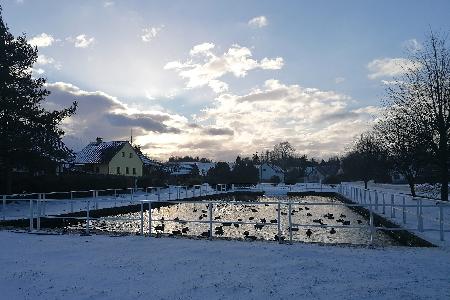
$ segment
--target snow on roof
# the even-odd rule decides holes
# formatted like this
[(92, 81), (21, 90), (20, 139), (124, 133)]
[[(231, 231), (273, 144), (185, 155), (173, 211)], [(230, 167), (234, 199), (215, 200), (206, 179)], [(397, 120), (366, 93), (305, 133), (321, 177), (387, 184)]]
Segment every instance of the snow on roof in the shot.
[(86, 147), (76, 154), (74, 161), (75, 164), (86, 164), (105, 163), (109, 162), (116, 153), (120, 151), (125, 144), (129, 142), (125, 141), (111, 141), (109, 142), (92, 142), (86, 146)]

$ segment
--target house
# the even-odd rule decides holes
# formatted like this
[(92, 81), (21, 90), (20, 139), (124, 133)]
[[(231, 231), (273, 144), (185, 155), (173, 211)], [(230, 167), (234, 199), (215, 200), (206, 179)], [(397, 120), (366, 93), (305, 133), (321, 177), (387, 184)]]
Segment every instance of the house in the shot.
[(193, 162), (171, 162), (167, 163), (166, 168), (169, 173), (174, 176), (186, 176), (190, 175), (195, 166), (197, 167), (199, 171), (199, 175), (204, 176), (206, 176), (208, 172), (211, 168), (215, 167), (215, 163)]
[(338, 174), (342, 174), (342, 171), (340, 167), (335, 165), (323, 165), (319, 166), (314, 166), (306, 167), (305, 172), (304, 182), (307, 183), (320, 183), (324, 181), (328, 178), (332, 176), (336, 176)]
[(275, 177), (279, 178), (279, 182), (284, 182), (285, 180), (285, 174), (284, 170), (280, 167), (276, 165), (267, 163), (263, 163), (258, 167), (259, 171), (259, 174), (260, 182), (273, 182)]
[(102, 138), (97, 138), (96, 142), (92, 142), (85, 147), (84, 149), (77, 153), (73, 162), (75, 169), (84, 172), (98, 174), (122, 175), (140, 177), (143, 173), (143, 166), (144, 164), (140, 156), (128, 141), (117, 141), (103, 142)]
[(305, 172), (304, 182), (307, 183), (317, 183), (321, 182), (325, 180), (327, 176), (326, 176), (325, 172), (321, 171), (323, 170), (317, 166), (309, 166), (311, 167), (306, 167)]

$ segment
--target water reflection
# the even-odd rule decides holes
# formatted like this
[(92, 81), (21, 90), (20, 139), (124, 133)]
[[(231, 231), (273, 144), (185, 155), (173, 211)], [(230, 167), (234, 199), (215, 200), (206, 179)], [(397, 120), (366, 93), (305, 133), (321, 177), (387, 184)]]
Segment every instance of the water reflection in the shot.
[[(370, 228), (336, 228), (332, 226), (359, 226), (368, 225), (368, 221), (352, 210), (342, 205), (308, 205), (302, 203), (324, 203), (328, 202), (341, 203), (335, 198), (316, 196), (308, 196), (306, 197), (285, 197), (280, 199), (284, 201), (301, 202), (300, 204), (292, 204), (292, 224), (317, 225), (329, 225), (329, 228), (305, 227), (293, 227), (293, 240), (307, 242), (336, 243), (367, 244), (370, 239)], [(269, 240), (277, 240), (278, 229), (277, 214), (278, 205), (267, 203), (279, 201), (280, 197), (258, 197), (258, 205), (251, 202), (244, 204), (233, 204), (225, 202), (213, 205), (212, 211), (213, 227), (213, 236), (226, 238), (254, 240), (258, 239)], [(201, 237), (209, 237), (209, 210), (207, 204), (199, 203), (182, 203), (152, 209), (152, 233)], [(118, 221), (98, 220), (91, 223), (92, 228), (102, 231), (124, 233), (139, 233), (140, 220), (130, 221)], [(289, 226), (288, 205), (280, 205), (282, 239), (289, 239)], [(396, 245), (397, 243), (387, 235), (382, 232), (376, 232), (373, 239), (374, 245)], [(144, 232), (148, 234), (148, 210), (144, 215)], [(119, 216), (122, 217), (139, 219), (140, 213), (130, 213)], [(80, 223), (77, 227), (72, 225), (71, 229), (84, 227)], [(258, 224), (240, 224), (236, 222), (245, 222)], [(175, 220), (175, 223), (168, 220)]]

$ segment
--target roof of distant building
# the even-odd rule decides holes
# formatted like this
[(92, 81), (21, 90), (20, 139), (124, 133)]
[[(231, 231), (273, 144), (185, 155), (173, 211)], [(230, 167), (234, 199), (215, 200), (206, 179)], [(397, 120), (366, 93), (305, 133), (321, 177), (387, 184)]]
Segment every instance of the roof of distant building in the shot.
[(76, 154), (74, 161), (75, 164), (87, 164), (106, 163), (110, 161), (123, 147), (129, 141), (120, 141), (100, 142), (92, 142), (86, 146), (86, 147)]

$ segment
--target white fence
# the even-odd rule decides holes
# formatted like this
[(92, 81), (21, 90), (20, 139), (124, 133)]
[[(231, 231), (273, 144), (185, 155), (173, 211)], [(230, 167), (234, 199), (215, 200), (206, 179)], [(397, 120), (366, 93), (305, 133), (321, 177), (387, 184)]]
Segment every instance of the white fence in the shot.
[[(445, 223), (445, 216), (448, 215), (449, 207), (448, 203), (420, 198), (413, 198), (407, 195), (387, 191), (367, 190), (349, 184), (334, 185), (310, 184), (281, 185), (259, 184), (255, 186), (246, 186), (232, 185), (230, 190), (226, 184), (220, 184), (214, 189), (207, 185), (198, 185), (190, 188), (185, 186), (171, 186), (167, 188), (157, 187), (149, 187), (145, 189), (128, 189), (124, 190), (114, 189), (28, 194), (10, 195), (3, 195), (2, 212), (3, 220), (28, 219), (30, 231), (41, 228), (41, 218), (54, 219), (75, 219), (86, 222), (85, 232), (90, 233), (90, 220), (140, 221), (140, 233), (144, 236), (144, 207), (148, 206), (149, 235), (152, 229), (151, 207), (155, 203), (165, 202), (178, 203), (200, 203), (208, 205), (208, 220), (183, 220), (183, 222), (200, 223), (208, 223), (210, 228), (209, 233), (209, 238), (213, 237), (212, 225), (216, 223), (223, 223), (227, 221), (215, 221), (213, 217), (213, 206), (224, 201), (198, 201), (187, 200), (199, 196), (214, 195), (237, 191), (263, 191), (270, 195), (280, 195), (295, 192), (337, 193), (342, 195), (353, 202), (352, 204), (340, 202), (310, 202), (280, 200), (275, 202), (252, 202), (252, 205), (262, 205), (266, 204), (278, 206), (278, 213), (277, 224), (252, 222), (245, 222), (233, 220), (228, 221), (233, 223), (272, 226), (278, 226), (278, 237), (281, 242), (281, 226), (280, 205), (288, 208), (289, 241), (292, 242), (292, 229), (302, 227), (369, 228), (372, 240), (374, 232), (378, 230), (406, 230), (414, 232), (437, 232), (441, 241), (445, 241), (445, 237), (449, 232), (450, 224)], [(353, 226), (346, 225), (298, 224), (292, 222), (291, 213), (292, 208), (299, 205), (328, 205), (332, 206), (341, 205), (349, 207), (363, 207), (369, 211), (369, 225)], [(141, 213), (139, 218), (100, 217), (95, 219), (90, 215), (92, 210), (130, 205), (140, 205)], [(374, 213), (384, 216), (401, 226), (401, 228), (388, 228), (374, 225)], [(11, 205), (10, 201), (21, 203), (18, 216), (14, 214), (14, 209), (7, 211)], [(75, 212), (85, 212), (85, 216), (75, 217), (62, 216), (60, 215)], [(248, 202), (226, 202), (236, 205), (248, 204)], [(180, 220), (165, 220), (165, 222), (180, 222)], [(23, 209), (25, 205), (29, 205), (27, 209)]]
[(445, 235), (449, 233), (450, 223), (445, 221), (449, 213), (450, 206), (448, 202), (421, 197), (413, 197), (410, 195), (384, 190), (376, 190), (366, 189), (350, 184), (341, 184), (339, 187), (339, 193), (355, 203), (369, 206), (370, 211), (379, 214), (388, 219), (401, 226), (401, 230), (405, 229), (415, 233), (434, 232), (439, 233), (439, 241), (445, 241)]

